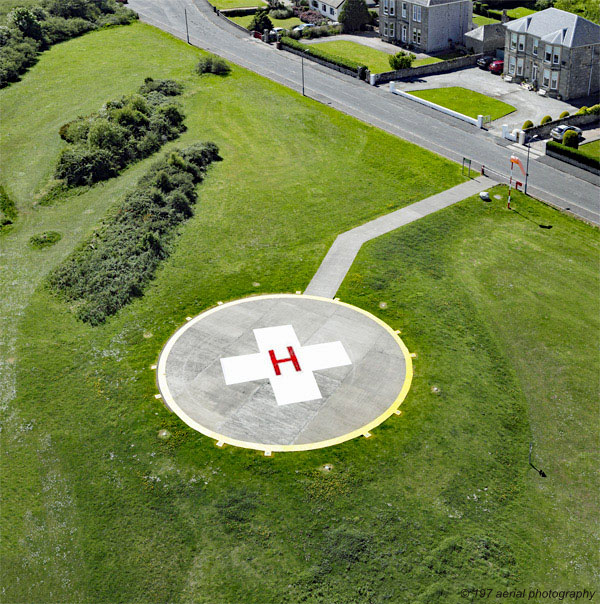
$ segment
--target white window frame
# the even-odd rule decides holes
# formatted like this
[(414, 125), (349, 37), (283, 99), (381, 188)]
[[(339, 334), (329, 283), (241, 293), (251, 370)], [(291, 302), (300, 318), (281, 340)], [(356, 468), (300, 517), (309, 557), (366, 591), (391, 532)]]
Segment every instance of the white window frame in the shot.
[(412, 40), (414, 44), (420, 45), (421, 41), (421, 29), (419, 28), (413, 28), (412, 35)]
[(422, 16), (421, 11), (421, 6), (414, 3), (413, 8), (413, 21), (416, 22), (420, 23), (421, 21)]
[(330, 7), (330, 13), (331, 15), (335, 15), (335, 11), (333, 7)]
[(524, 51), (525, 47), (525, 36), (523, 35), (519, 35), (518, 38), (518, 50), (520, 51)]
[(516, 73), (517, 76), (523, 76), (523, 72), (524, 64), (523, 58), (518, 58), (517, 60)]
[(511, 32), (511, 38), (510, 45), (511, 49), (516, 50), (517, 46), (517, 34), (513, 32), (512, 34)]
[(550, 70), (548, 69), (544, 69), (543, 72), (542, 86), (546, 88), (548, 88), (550, 84)]
[(395, 14), (395, 0), (389, 0), (389, 14), (392, 16), (396, 15)]
[(402, 26), (401, 34), (401, 38), (402, 42), (407, 42), (408, 34), (408, 29), (406, 25), (404, 23)]
[(546, 63), (550, 63), (552, 59), (552, 46), (548, 45), (545, 45), (545, 49), (544, 60)]
[(402, 17), (405, 18), (407, 17), (407, 4), (406, 2), (402, 2)]
[(509, 74), (515, 74), (516, 68), (516, 58), (511, 56), (509, 59)]
[(389, 6), (389, 0), (384, 0), (383, 3), (383, 14), (387, 15), (388, 14)]
[(537, 64), (533, 63), (532, 68), (532, 74), (531, 78), (533, 82), (537, 82), (538, 76), (538, 68)]
[(389, 37), (393, 39), (395, 39), (395, 23), (394, 21), (390, 21), (389, 26)]
[(388, 34), (388, 25), (387, 21), (384, 21), (383, 24), (383, 33), (386, 38)]
[(534, 56), (538, 56), (539, 39), (534, 39), (533, 42), (532, 53)]
[(553, 90), (557, 90), (558, 88), (559, 73), (556, 71), (552, 71), (551, 74), (550, 85), (550, 89)]
[(561, 56), (560, 46), (554, 46), (553, 49), (552, 61), (553, 65), (559, 65), (560, 63), (560, 54)]

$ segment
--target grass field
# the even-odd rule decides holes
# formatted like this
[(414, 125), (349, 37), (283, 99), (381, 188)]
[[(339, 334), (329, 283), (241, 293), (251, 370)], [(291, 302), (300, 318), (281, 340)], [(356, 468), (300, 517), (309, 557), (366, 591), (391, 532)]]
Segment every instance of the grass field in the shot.
[[(192, 74), (199, 51), (146, 25), (99, 31), (51, 48), (21, 81), (0, 93), (3, 185), (18, 204), (21, 215), (12, 230), (1, 236), (0, 307), (0, 399), (7, 404), (1, 437), (2, 602), (179, 602), (221, 604), (292, 603), (461, 603), (461, 588), (595, 587), (597, 564), (597, 437), (598, 231), (513, 192), (515, 212), (506, 211), (505, 189), (492, 190), (492, 204), (472, 198), (370, 243), (363, 249), (339, 292), (342, 299), (367, 309), (397, 328), (415, 357), (415, 377), (401, 415), (382, 424), (369, 440), (354, 440), (330, 449), (270, 457), (229, 447), (223, 449), (189, 429), (157, 402), (152, 365), (165, 341), (186, 318), (220, 301), (259, 293), (304, 290), (337, 233), (460, 182), (458, 166), (239, 68), (224, 78)], [(146, 294), (98, 329), (82, 324), (42, 286), (44, 275), (84, 239), (154, 160), (142, 161), (117, 178), (49, 207), (35, 206), (36, 195), (45, 187), (62, 144), (56, 131), (63, 122), (96, 110), (106, 100), (134, 91), (147, 75), (183, 80), (187, 130), (176, 146), (207, 139), (217, 142), (224, 160), (210, 169), (196, 211)], [(50, 248), (32, 250), (29, 237), (48, 231), (60, 232), (63, 238)], [(544, 480), (526, 465), (529, 442), (534, 441), (534, 462), (548, 473)], [(166, 441), (156, 436), (163, 428), (172, 434)]]
[(578, 149), (590, 157), (596, 159), (600, 158), (600, 138), (599, 140), (593, 141), (589, 143), (586, 143), (580, 146)]
[(391, 70), (389, 59), (390, 55), (386, 53), (355, 42), (347, 41), (334, 41), (320, 42), (316, 44), (317, 48), (333, 55), (354, 61), (362, 65), (366, 65), (372, 73), (379, 73)]
[(524, 7), (515, 7), (517, 8), (507, 10), (507, 14), (510, 18), (514, 19), (518, 19), (535, 13), (537, 11)]
[[(281, 27), (288, 30), (302, 23), (300, 19), (296, 17), (292, 17), (287, 19), (275, 19), (270, 17), (274, 27)], [(247, 29), (253, 18), (253, 15), (245, 15), (247, 16), (236, 17), (232, 17), (231, 20)]]
[(476, 119), (479, 114), (486, 115), (490, 115), (492, 121), (510, 113), (516, 110), (514, 107), (508, 104), (467, 89), (460, 87), (445, 87), (438, 88), (410, 91), (411, 94), (471, 117)]
[(476, 26), (477, 27), (484, 25), (492, 24), (501, 22), (499, 20), (487, 17), (481, 15), (477, 15), (473, 14), (472, 21)]
[[(372, 501), (372, 444), (358, 441), (347, 447), (268, 460), (251, 452), (215, 449), (214, 443), (191, 431), (156, 402), (152, 365), (163, 343), (185, 317), (221, 301), (250, 294), (304, 289), (337, 233), (462, 181), (458, 166), (235, 66), (229, 77), (195, 76), (193, 68), (201, 52), (148, 26), (139, 24), (99, 31), (51, 48), (19, 83), (1, 91), (3, 185), (20, 208), (19, 220), (0, 240), (3, 269), (0, 273), (0, 399), (10, 406), (1, 437), (2, 521), (2, 599), (7, 602), (116, 601), (264, 602), (299, 601), (301, 594), (319, 591), (323, 572), (331, 576), (330, 594), (369, 593), (360, 573), (350, 584), (345, 577), (346, 564), (364, 565), (366, 552), (383, 561), (387, 550), (365, 533), (370, 522), (381, 525), (396, 492), (383, 491)], [(200, 191), (197, 215), (183, 227), (175, 249), (144, 296), (97, 330), (81, 323), (41, 285), (46, 274), (84, 239), (154, 161), (152, 157), (129, 168), (121, 176), (45, 208), (35, 203), (50, 179), (62, 143), (57, 130), (64, 122), (96, 110), (105, 101), (136, 90), (146, 76), (175, 78), (185, 84), (183, 102), (188, 130), (175, 145), (183, 146), (197, 140), (214, 140), (225, 160), (212, 168)], [(51, 248), (31, 249), (29, 239), (49, 230), (63, 235)], [(340, 467), (326, 476), (318, 469), (329, 460)], [(167, 442), (156, 437), (162, 427), (173, 433)]]
[(219, 9), (229, 9), (238, 8), (257, 7), (266, 6), (266, 2), (262, 0), (210, 0), (212, 5)]

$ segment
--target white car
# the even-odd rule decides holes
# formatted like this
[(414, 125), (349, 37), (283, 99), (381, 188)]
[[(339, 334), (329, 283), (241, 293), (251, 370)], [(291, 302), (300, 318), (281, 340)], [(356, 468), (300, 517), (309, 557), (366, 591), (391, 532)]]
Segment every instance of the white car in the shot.
[(562, 142), (565, 133), (570, 130), (575, 132), (580, 140), (582, 139), (582, 130), (574, 126), (566, 125), (559, 125), (551, 130), (550, 134), (553, 139), (559, 142)]
[(315, 27), (315, 25), (310, 23), (303, 23), (293, 28), (293, 31), (302, 31), (307, 28), (314, 27)]

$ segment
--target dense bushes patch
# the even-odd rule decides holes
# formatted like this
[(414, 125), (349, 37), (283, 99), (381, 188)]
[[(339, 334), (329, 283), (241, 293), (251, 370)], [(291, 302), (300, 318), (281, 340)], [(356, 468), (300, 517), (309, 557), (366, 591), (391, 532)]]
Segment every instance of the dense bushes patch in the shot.
[(207, 55), (200, 59), (197, 65), (196, 70), (200, 75), (210, 73), (217, 75), (227, 75), (230, 71), (230, 67), (225, 60), (215, 55)]
[(155, 152), (167, 141), (175, 138), (185, 129), (183, 113), (170, 97), (181, 94), (182, 86), (176, 81), (147, 78), (137, 94), (109, 102), (97, 113), (87, 117), (80, 117), (62, 126), (59, 130), (60, 137), (71, 145), (61, 152), (54, 176), (70, 186), (89, 185), (115, 176), (122, 168)]
[(600, 169), (600, 160), (590, 156), (583, 152), (582, 150), (568, 147), (554, 141), (548, 141), (545, 147), (558, 154), (568, 157), (593, 168)]
[(6, 193), (3, 187), (0, 184), (0, 230), (5, 227), (13, 223), (17, 216), (17, 211), (13, 201), (9, 197)]
[(365, 66), (348, 59), (336, 56), (320, 50), (314, 46), (307, 46), (289, 37), (283, 37), (280, 42), (285, 46), (304, 52), (305, 54), (319, 58), (341, 67), (348, 69), (355, 72), (364, 71), (368, 68)]
[(60, 240), (62, 236), (59, 232), (53, 231), (48, 231), (32, 236), (29, 240), (29, 245), (36, 249), (41, 249), (52, 246)]
[(134, 298), (142, 295), (143, 289), (152, 278), (160, 261), (168, 255), (168, 247), (176, 226), (191, 217), (197, 197), (195, 185), (201, 181), (208, 165), (219, 158), (218, 149), (213, 143), (194, 144), (183, 151), (176, 150), (155, 164), (139, 182), (134, 190), (126, 196), (123, 203), (101, 226), (96, 233), (55, 270), (48, 279), (52, 290), (71, 303), (79, 319), (94, 325), (102, 323)]
[(137, 18), (137, 14), (113, 0), (39, 0), (38, 4), (31, 7), (17, 7), (10, 12), (7, 18), (7, 25), (0, 27), (0, 88), (18, 80), (20, 75), (37, 60), (38, 52), (45, 50), (54, 44), (83, 34), (97, 28), (130, 23)]

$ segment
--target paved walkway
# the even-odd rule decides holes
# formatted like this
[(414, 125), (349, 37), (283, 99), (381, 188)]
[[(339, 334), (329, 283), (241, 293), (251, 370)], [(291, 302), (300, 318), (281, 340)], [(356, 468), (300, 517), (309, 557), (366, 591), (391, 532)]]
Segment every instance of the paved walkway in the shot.
[(473, 180), (464, 183), (369, 222), (344, 233), (337, 237), (318, 270), (306, 289), (305, 294), (330, 298), (334, 297), (349, 270), (361, 247), (365, 242), (390, 232), (398, 228), (421, 218), (494, 186), (495, 182), (483, 175)]

